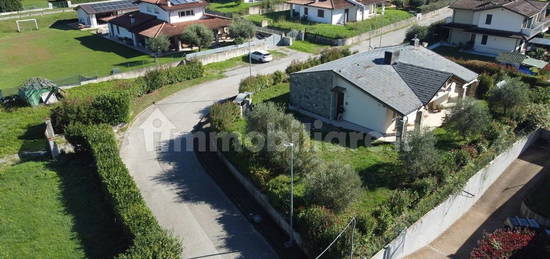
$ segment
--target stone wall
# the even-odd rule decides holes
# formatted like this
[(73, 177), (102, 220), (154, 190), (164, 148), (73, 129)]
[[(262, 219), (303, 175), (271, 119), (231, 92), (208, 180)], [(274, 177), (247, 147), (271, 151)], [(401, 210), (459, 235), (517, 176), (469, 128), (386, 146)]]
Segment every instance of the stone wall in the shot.
[(429, 244), (447, 230), (452, 224), (466, 213), (481, 197), (485, 192), (515, 159), (533, 143), (537, 140), (542, 130), (539, 130), (517, 141), (508, 149), (500, 154), (485, 167), (472, 176), (465, 185), (462, 192), (453, 195), (431, 210), (411, 226), (401, 232), (399, 236), (371, 258), (378, 259), (385, 259), (402, 258)]
[(334, 73), (330, 71), (324, 71), (326, 72), (304, 73), (292, 74), (290, 77), (290, 105), (299, 109), (302, 109), (322, 116), (329, 119), (332, 119), (333, 99), (331, 90), (333, 86), (333, 81)]

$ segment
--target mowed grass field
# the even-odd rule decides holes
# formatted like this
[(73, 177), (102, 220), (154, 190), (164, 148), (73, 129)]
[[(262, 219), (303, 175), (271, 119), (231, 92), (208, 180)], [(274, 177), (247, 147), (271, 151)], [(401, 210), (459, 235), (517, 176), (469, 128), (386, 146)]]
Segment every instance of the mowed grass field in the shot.
[[(115, 66), (122, 71), (134, 69), (155, 64), (154, 58), (150, 56), (85, 31), (70, 29), (63, 21), (71, 20), (76, 18), (76, 13), (72, 12), (33, 17), (38, 20), (39, 30), (31, 30), (33, 24), (29, 23), (23, 24), (25, 31), (17, 33), (15, 20), (0, 21), (0, 89), (15, 88), (19, 86), (28, 78), (38, 76), (47, 78), (54, 81), (73, 82), (80, 76), (104, 76), (109, 75)], [(159, 59), (159, 62), (176, 61), (177, 57), (164, 57)]]
[(48, 1), (46, 0), (22, 0), (21, 2), (23, 6), (23, 9), (29, 9), (44, 8), (48, 7)]
[(0, 227), (0, 258), (111, 258), (127, 247), (127, 241), (122, 239), (120, 228), (116, 226), (113, 220), (112, 210), (103, 198), (101, 189), (93, 168), (85, 165), (78, 165), (80, 160), (70, 159), (63, 162), (28, 161), (5, 167), (0, 167)]

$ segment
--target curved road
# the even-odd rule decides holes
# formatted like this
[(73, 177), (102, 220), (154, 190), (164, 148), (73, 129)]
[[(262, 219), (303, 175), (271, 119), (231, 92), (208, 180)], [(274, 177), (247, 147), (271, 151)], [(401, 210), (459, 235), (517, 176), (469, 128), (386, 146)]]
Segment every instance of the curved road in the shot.
[[(138, 186), (146, 202), (161, 225), (182, 240), (184, 248), (183, 258), (277, 258), (276, 253), (246, 218), (226, 196), (200, 165), (193, 151), (186, 148), (185, 140), (196, 125), (206, 113), (210, 105), (218, 100), (227, 98), (236, 94), (240, 80), (248, 76), (248, 67), (242, 67), (226, 72), (226, 78), (208, 82), (183, 90), (167, 98), (148, 108), (138, 116), (126, 132), (121, 149), (121, 156)], [(253, 66), (253, 74), (265, 74), (284, 69), (295, 59), (304, 60), (311, 55), (303, 53), (291, 51), (289, 56), (269, 63)], [(382, 45), (394, 45), (402, 42), (405, 34), (405, 28), (386, 34), (382, 38)], [(451, 12), (446, 11), (421, 23), (430, 23), (447, 17)], [(369, 49), (368, 41), (351, 48), (361, 51)], [(380, 40), (373, 40), (374, 47)]]

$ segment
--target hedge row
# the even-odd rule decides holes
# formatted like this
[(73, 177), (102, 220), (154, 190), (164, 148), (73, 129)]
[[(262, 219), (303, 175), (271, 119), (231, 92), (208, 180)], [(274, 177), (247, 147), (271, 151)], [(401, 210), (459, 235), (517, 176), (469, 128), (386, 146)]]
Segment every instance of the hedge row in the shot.
[(130, 248), (118, 255), (118, 258), (180, 258), (182, 248), (180, 242), (162, 229), (145, 203), (136, 185), (120, 157), (116, 139), (110, 126), (105, 124), (93, 125), (87, 125), (76, 123), (66, 127), (65, 134), (69, 142), (81, 151), (88, 151), (93, 156), (99, 177), (106, 196), (113, 207), (117, 220), (123, 227), (124, 231), (132, 242)]
[(189, 61), (188, 63), (172, 68), (150, 71), (144, 76), (142, 80), (142, 84), (143, 94), (146, 94), (158, 89), (166, 85), (182, 82), (188, 80), (194, 79), (202, 77), (204, 73), (204, 69), (201, 63), (197, 61)]
[(114, 93), (100, 95), (92, 99), (66, 99), (57, 107), (52, 112), (52, 120), (57, 129), (61, 131), (70, 123), (95, 124), (108, 124), (113, 126), (122, 123), (128, 122), (130, 114), (130, 106), (131, 102), (130, 97), (126, 92), (116, 92)]
[(440, 9), (444, 7), (448, 6), (456, 0), (440, 0), (432, 2), (431, 2), (428, 4), (423, 5), (417, 8), (419, 12), (424, 13), (426, 13)]
[(332, 61), (354, 54), (355, 53), (347, 48), (327, 48), (329, 49), (324, 49), (319, 57), (311, 57), (304, 61), (293, 60), (290, 65), (286, 68), (285, 73), (290, 74), (296, 72), (315, 66)]
[(271, 74), (263, 75), (259, 75), (248, 77), (242, 80), (241, 81), (239, 87), (239, 92), (257, 92), (277, 84), (288, 81), (288, 76), (284, 72), (280, 71), (276, 71), (275, 73)]

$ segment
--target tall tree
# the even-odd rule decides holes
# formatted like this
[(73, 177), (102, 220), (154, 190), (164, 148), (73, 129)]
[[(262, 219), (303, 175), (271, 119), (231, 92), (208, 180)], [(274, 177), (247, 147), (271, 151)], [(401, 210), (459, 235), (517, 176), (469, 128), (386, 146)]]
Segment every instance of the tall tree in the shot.
[(529, 90), (526, 84), (522, 82), (519, 78), (515, 78), (505, 77), (503, 85), (501, 85), (490, 90), (488, 94), (488, 100), (491, 111), (498, 115), (505, 116), (516, 120), (521, 114), (522, 110), (528, 103), (530, 98), (529, 94)]
[(447, 121), (451, 127), (460, 132), (462, 136), (475, 136), (480, 134), (486, 129), (489, 124), (491, 120), (491, 116), (488, 108), (484, 102), (468, 98), (462, 101), (461, 101), (454, 107), (452, 112)]
[(18, 11), (23, 9), (22, 5), (21, 0), (0, 0), (0, 12), (7, 12), (14, 11)]
[(201, 24), (195, 24), (189, 26), (185, 28), (180, 38), (184, 42), (199, 48), (199, 52), (203, 48), (210, 46), (214, 40), (214, 35), (212, 30), (208, 29), (205, 25)]
[(254, 24), (253, 24), (249, 21), (242, 18), (237, 18), (229, 27), (229, 33), (230, 37), (234, 39), (237, 44), (240, 44), (244, 42), (253, 38), (256, 32)]
[(170, 41), (169, 41), (168, 37), (162, 35), (155, 38), (151, 38), (146, 40), (146, 44), (149, 49), (157, 54), (157, 56), (162, 52), (164, 52), (168, 50), (170, 45)]

